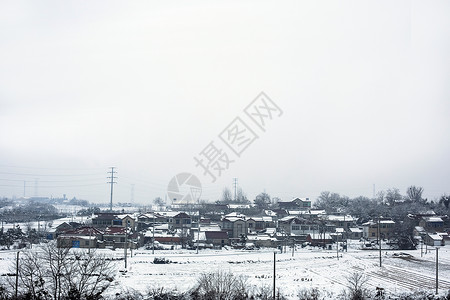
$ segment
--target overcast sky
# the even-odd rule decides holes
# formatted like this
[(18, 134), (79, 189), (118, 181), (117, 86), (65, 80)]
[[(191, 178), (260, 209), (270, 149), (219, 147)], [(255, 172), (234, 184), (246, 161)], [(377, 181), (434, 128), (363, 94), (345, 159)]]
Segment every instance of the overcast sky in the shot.
[[(118, 167), (115, 201), (147, 203), (156, 197), (165, 197), (169, 180), (178, 173), (188, 172), (196, 175), (203, 185), (202, 199), (217, 201), (225, 185), (231, 188), (233, 177), (252, 200), (262, 190), (279, 198), (304, 197), (316, 198), (321, 191), (327, 190), (351, 196), (372, 196), (374, 183), (377, 191), (398, 187), (403, 194), (409, 185), (423, 186), (427, 198), (432, 199), (450, 191), (450, 1), (258, 1), (146, 1), (56, 1), (0, 1), (0, 197), (24, 196), (32, 196), (75, 197), (97, 202), (109, 202), (108, 167)], [(238, 158), (218, 137), (237, 116), (259, 136)], [(214, 183), (193, 160), (212, 142), (233, 161)], [(245, 115), (244, 110), (262, 90), (283, 111), (266, 122), (266, 130), (262, 131)]]

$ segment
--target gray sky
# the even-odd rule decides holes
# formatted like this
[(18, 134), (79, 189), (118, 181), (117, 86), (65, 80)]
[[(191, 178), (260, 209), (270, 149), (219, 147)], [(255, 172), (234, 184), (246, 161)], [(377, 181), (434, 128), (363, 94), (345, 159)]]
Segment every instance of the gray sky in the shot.
[[(136, 202), (147, 202), (158, 196), (164, 197), (170, 179), (181, 171), (196, 174), (203, 186), (202, 199), (217, 200), (224, 186), (232, 187), (232, 178), (237, 177), (240, 185), (251, 199), (261, 191), (286, 199), (296, 196), (315, 198), (324, 189), (351, 196), (372, 196), (374, 183), (379, 191), (396, 186), (403, 194), (409, 185), (424, 186), (426, 197), (433, 198), (450, 191), (450, 86), (450, 1), (221, 1), (163, 1), (158, 3), (146, 1), (0, 1), (0, 196), (23, 196), (23, 181), (26, 181), (26, 195), (78, 197), (94, 202), (109, 202), (109, 188), (106, 182), (108, 166), (118, 167), (115, 201), (130, 202), (132, 183)], [(260, 136), (237, 158), (220, 140), (218, 135), (239, 115)], [(217, 144), (234, 161), (213, 184), (193, 160), (211, 141)], [(245, 118), (244, 109), (262, 90), (282, 109), (283, 114), (268, 122), (266, 132), (257, 131), (254, 123)], [(38, 191), (34, 187), (37, 177)]]

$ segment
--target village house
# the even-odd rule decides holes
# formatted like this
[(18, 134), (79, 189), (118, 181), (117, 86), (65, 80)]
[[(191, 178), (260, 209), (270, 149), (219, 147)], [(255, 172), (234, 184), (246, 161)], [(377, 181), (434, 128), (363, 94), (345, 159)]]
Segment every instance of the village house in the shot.
[(363, 230), (362, 228), (352, 227), (353, 228), (349, 228), (349, 229), (346, 233), (346, 237), (347, 239), (356, 240), (361, 240), (359, 239), (363, 238)]
[(156, 213), (160, 215), (165, 219), (165, 223), (169, 224), (169, 229), (175, 230), (178, 229), (188, 229), (192, 227), (192, 221), (191, 216), (190, 216), (184, 212), (172, 211), (165, 211), (163, 212), (158, 212)]
[(260, 232), (260, 231), (264, 230), (269, 227), (275, 227), (275, 222), (274, 222), (272, 217), (268, 216), (264, 216), (260, 217), (250, 217), (247, 219), (248, 227), (248, 233)]
[(214, 248), (221, 248), (227, 245), (230, 245), (230, 240), (229, 240), (227, 232), (221, 231), (205, 231), (205, 237), (206, 243), (211, 244), (212, 244)]
[(115, 226), (133, 228), (131, 229), (135, 230), (135, 221), (134, 217), (128, 214), (105, 213), (99, 213), (93, 218), (92, 219), (92, 225), (99, 228), (105, 228), (111, 226)]
[(443, 232), (444, 230), (444, 222), (442, 218), (437, 216), (429, 216), (427, 217), (422, 217), (419, 222), (419, 226), (423, 228), (428, 232), (432, 233), (437, 232)]
[(321, 246), (326, 247), (327, 245), (331, 245), (333, 242), (333, 240), (330, 234), (328, 233), (316, 233), (312, 234), (312, 233), (307, 235), (306, 240), (308, 242), (313, 246)]
[(290, 216), (283, 218), (278, 221), (278, 227), (281, 232), (290, 235), (294, 235), (299, 236), (306, 235), (310, 233), (314, 234), (320, 231), (324, 231), (324, 228), (319, 226), (318, 224), (310, 220), (301, 219), (297, 217), (293, 216)]
[(80, 227), (73, 229), (68, 229), (58, 235), (57, 240), (57, 246), (61, 248), (69, 247), (70, 248), (97, 248), (99, 243), (101, 243), (103, 236), (103, 232), (93, 227)]
[[(394, 233), (395, 226), (395, 222), (394, 221), (389, 219), (384, 219), (386, 220), (381, 220), (379, 221), (380, 237), (383, 239), (389, 239), (393, 237)], [(363, 237), (367, 239), (378, 239), (378, 222), (376, 221), (370, 221), (363, 224), (362, 223), (363, 231)]]
[(166, 222), (167, 218), (157, 213), (153, 212), (146, 212), (148, 213), (138, 215), (137, 220), (137, 231), (142, 231), (148, 228), (158, 224), (163, 224)]
[(240, 239), (242, 235), (243, 236), (247, 236), (248, 230), (247, 223), (245, 215), (238, 214), (234, 213), (233, 213), (226, 215), (222, 220), (220, 226), (221, 226), (221, 230), (227, 232), (228, 235), (230, 239)]
[(331, 225), (331, 227), (337, 228), (340, 227), (340, 228), (344, 228), (345, 231), (349, 231), (350, 228), (354, 226), (356, 220), (351, 216), (349, 215), (323, 215), (322, 214), (321, 219), (325, 221), (328, 226)]
[(311, 209), (311, 201), (307, 198), (294, 198), (294, 199), (286, 201), (282, 200), (278, 201), (278, 206), (280, 209), (291, 210), (297, 210), (295, 209), (302, 210), (307, 210)]
[(130, 234), (131, 230), (124, 227), (112, 226), (106, 228), (103, 235), (103, 247), (111, 249), (121, 248), (125, 248), (126, 245), (128, 249), (129, 248), (136, 248), (137, 244), (133, 240), (133, 236)]

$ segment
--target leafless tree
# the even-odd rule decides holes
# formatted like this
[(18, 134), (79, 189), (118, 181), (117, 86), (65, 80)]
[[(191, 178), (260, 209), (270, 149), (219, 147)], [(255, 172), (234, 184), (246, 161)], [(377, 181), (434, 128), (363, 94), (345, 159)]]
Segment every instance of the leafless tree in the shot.
[(222, 271), (218, 271), (213, 273), (205, 273), (201, 274), (197, 281), (197, 285), (194, 289), (192, 293), (195, 299), (210, 299), (225, 300), (246, 299), (248, 295), (247, 284), (247, 279), (242, 276), (236, 276), (231, 273)]
[(407, 195), (408, 199), (412, 202), (419, 203), (423, 201), (422, 197), (423, 189), (422, 187), (410, 186), (407, 190)]
[(222, 192), (222, 197), (220, 201), (220, 202), (226, 204), (231, 203), (233, 199), (231, 191), (229, 188), (225, 187)]
[(346, 277), (348, 288), (348, 299), (355, 300), (363, 300), (367, 298), (368, 296), (368, 290), (367, 292), (366, 286), (368, 279), (364, 274), (357, 272), (355, 272)]
[[(81, 249), (58, 248), (56, 243), (49, 243), (35, 249), (21, 252), (20, 262), (18, 271), (19, 287), (21, 294), (30, 299), (51, 299), (55, 300), (66, 299), (100, 299), (101, 295), (109, 286), (114, 279), (114, 266), (111, 260), (106, 259), (106, 257), (98, 254), (93, 251), (87, 252)], [(10, 284), (13, 288), (16, 283), (11, 281)], [(15, 265), (10, 268), (15, 271)]]

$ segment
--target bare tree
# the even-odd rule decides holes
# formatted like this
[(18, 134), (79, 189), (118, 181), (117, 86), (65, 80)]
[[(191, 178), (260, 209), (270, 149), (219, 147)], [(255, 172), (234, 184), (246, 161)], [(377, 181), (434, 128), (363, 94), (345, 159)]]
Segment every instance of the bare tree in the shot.
[(257, 208), (261, 209), (265, 209), (268, 208), (271, 203), (271, 199), (270, 195), (264, 192), (258, 194), (255, 199), (254, 202)]
[(444, 205), (445, 208), (448, 209), (449, 209), (450, 203), (450, 196), (446, 195), (442, 195), (439, 201), (439, 204)]
[(160, 197), (156, 197), (153, 201), (155, 205), (156, 205), (160, 208), (162, 208), (165, 204), (164, 200)]
[(222, 198), (221, 198), (220, 202), (226, 204), (231, 203), (233, 198), (232, 199), (232, 194), (230, 189), (226, 187), (223, 190), (222, 194)]
[(368, 295), (368, 290), (367, 292), (366, 286), (368, 279), (365, 275), (361, 273), (355, 272), (346, 277), (348, 288), (348, 299), (355, 300), (362, 300), (366, 299)]
[[(67, 248), (58, 248), (55, 243), (49, 243), (39, 248), (23, 252), (22, 256), (20, 260), (20, 266), (18, 272), (21, 292), (26, 298), (33, 299), (52, 299), (56, 300), (65, 299), (100, 299), (102, 294), (109, 286), (114, 279), (114, 266), (111, 260), (92, 251), (88, 253), (83, 250), (77, 251)], [(14, 286), (14, 282), (9, 283)]]
[(244, 299), (248, 296), (247, 283), (247, 279), (242, 276), (236, 276), (231, 273), (222, 271), (218, 271), (213, 273), (205, 273), (201, 274), (197, 281), (197, 285), (192, 292), (195, 299), (218, 299), (223, 300)]
[(422, 196), (423, 190), (423, 188), (422, 187), (410, 186), (407, 190), (407, 195), (408, 199), (412, 202), (419, 203), (423, 202)]
[(241, 203), (245, 203), (243, 204), (249, 203), (250, 203), (250, 202), (247, 197), (247, 195), (243, 192), (242, 188), (238, 188), (237, 191), (237, 197), (236, 202)]
[(89, 299), (100, 299), (102, 294), (110, 285), (114, 279), (114, 266), (110, 260), (106, 256), (95, 253), (95, 251), (87, 252), (81, 251), (83, 252), (76, 253), (69, 264), (67, 264), (67, 270), (70, 271), (71, 276), (67, 277), (67, 284), (69, 288), (69, 292), (73, 298), (74, 296), (80, 299), (86, 298)]
[(399, 189), (395, 188), (391, 188), (393, 189), (388, 189), (385, 194), (385, 199), (387, 203), (391, 206), (395, 205), (396, 202), (402, 200), (402, 196), (400, 193)]

